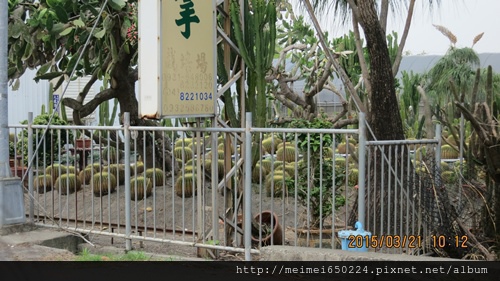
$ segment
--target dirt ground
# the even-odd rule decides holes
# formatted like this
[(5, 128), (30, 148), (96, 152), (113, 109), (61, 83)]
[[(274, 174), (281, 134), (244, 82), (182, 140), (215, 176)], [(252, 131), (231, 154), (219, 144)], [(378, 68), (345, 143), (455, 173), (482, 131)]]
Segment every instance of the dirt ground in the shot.
[[(235, 224), (236, 218), (230, 214), (224, 215), (234, 203), (240, 201), (229, 189), (220, 189), (216, 195), (216, 207), (212, 200), (212, 191), (209, 178), (202, 183), (202, 194), (187, 198), (182, 198), (175, 194), (174, 186), (175, 182), (171, 177), (166, 177), (165, 185), (155, 186), (152, 195), (143, 200), (130, 200), (132, 235), (148, 237), (148, 241), (133, 240), (133, 248), (140, 251), (188, 257), (197, 257), (197, 247), (192, 246), (205, 235), (205, 243), (213, 239), (212, 224), (212, 211), (215, 210), (218, 218), (216, 223), (218, 234), (219, 245), (242, 247), (242, 235), (234, 235), (234, 229), (230, 226)], [(42, 221), (46, 224), (55, 224), (65, 228), (76, 229), (84, 229), (91, 232), (86, 236), (90, 243), (101, 246), (113, 246), (125, 249), (125, 242), (123, 238), (108, 236), (112, 233), (121, 235), (125, 235), (125, 190), (124, 185), (118, 186), (116, 190), (110, 194), (99, 197), (94, 195), (91, 186), (87, 185), (80, 190), (68, 195), (64, 195), (54, 190), (43, 193), (34, 193), (34, 210), (35, 220)], [(265, 210), (270, 210), (277, 215), (279, 223), (284, 232), (284, 245), (294, 245), (297, 241), (296, 229), (306, 227), (306, 210), (301, 204), (296, 204), (292, 197), (278, 198), (271, 198), (262, 192), (258, 185), (254, 185), (252, 199), (252, 217)], [(224, 251), (219, 251), (219, 258), (224, 260), (243, 259), (243, 253)], [(336, 225), (343, 223), (343, 210), (336, 213)], [(25, 204), (27, 213), (29, 214), (30, 197), (26, 194)], [(230, 230), (230, 235), (225, 235), (225, 229)], [(241, 220), (241, 214), (238, 218), (240, 224)], [(167, 241), (173, 243), (159, 243)], [(227, 218), (225, 223), (223, 217)], [(331, 218), (326, 220), (331, 222)]]

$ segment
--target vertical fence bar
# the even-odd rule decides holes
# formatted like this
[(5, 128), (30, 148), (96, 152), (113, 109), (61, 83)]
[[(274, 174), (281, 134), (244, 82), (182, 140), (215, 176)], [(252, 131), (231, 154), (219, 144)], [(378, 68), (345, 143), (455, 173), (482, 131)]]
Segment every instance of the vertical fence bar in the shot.
[(435, 136), (437, 143), (435, 151), (435, 175), (434, 173), (435, 184), (437, 185), (438, 178), (440, 177), (441, 167), (441, 124), (437, 124), (435, 130)]
[(246, 113), (245, 132), (245, 140), (244, 147), (245, 151), (244, 166), (245, 168), (244, 205), (245, 210), (244, 215), (244, 236), (245, 258), (246, 261), (251, 261), (251, 230), (252, 210), (251, 206), (252, 202), (252, 193), (251, 181), (252, 171), (252, 164), (251, 160), (252, 154), (251, 147), (252, 139), (251, 130), (250, 132), (252, 121), (252, 114), (250, 113)]
[[(132, 247), (131, 246), (132, 242), (130, 237), (131, 233), (131, 199), (130, 180), (125, 180), (125, 224), (126, 246), (126, 251), (130, 251)], [(130, 129), (129, 131), (130, 123), (130, 113), (125, 111), (124, 116), (124, 124), (123, 126), (124, 134), (125, 166), (127, 167), (125, 170), (125, 179), (130, 179), (130, 157), (126, 157), (130, 155)]]
[[(28, 167), (30, 167), (31, 168), (26, 171), (28, 174), (28, 186), (30, 199), (29, 200), (29, 219), (32, 224), (34, 221), (34, 201), (33, 178), (33, 173), (32, 175), (33, 164), (29, 163)], [(28, 151), (28, 159), (32, 160), (33, 158), (34, 151), (33, 150), (33, 127), (32, 129), (33, 121), (33, 112), (28, 112), (28, 145), (27, 143)]]
[(358, 222), (359, 220), (366, 229), (365, 212), (366, 212), (365, 205), (365, 179), (366, 169), (365, 165), (366, 157), (366, 133), (365, 114), (361, 112), (359, 114), (359, 124), (358, 128), (359, 132), (358, 143), (358, 159), (359, 163), (358, 172)]

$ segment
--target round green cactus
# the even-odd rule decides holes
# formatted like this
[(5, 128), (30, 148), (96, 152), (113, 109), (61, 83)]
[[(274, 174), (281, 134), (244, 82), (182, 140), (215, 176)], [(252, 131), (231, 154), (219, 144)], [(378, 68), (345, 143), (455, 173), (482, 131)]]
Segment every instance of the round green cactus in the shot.
[(184, 160), (184, 162), (188, 161), (193, 158), (193, 152), (190, 148), (186, 147), (182, 148), (183, 147), (175, 147), (173, 153), (175, 157), (175, 158), (179, 159)]
[(54, 164), (47, 166), (45, 170), (45, 174), (51, 176), (54, 182), (55, 182), (60, 175), (68, 172), (68, 167), (65, 165), (57, 164)]
[(268, 170), (264, 167), (261, 168), (261, 164), (257, 163), (253, 169), (252, 170), (252, 182), (255, 183), (259, 183), (262, 175), (262, 178), (265, 178), (268, 174)]
[(102, 169), (102, 165), (103, 164), (95, 162), (97, 163), (88, 164), (85, 168), (86, 169), (91, 168), (89, 169), (93, 169), (97, 172), (100, 172)]
[(144, 175), (147, 178), (151, 179), (153, 185), (156, 186), (163, 186), (164, 182), (165, 175), (162, 169), (156, 168), (150, 168), (145, 170)]
[(122, 164), (111, 164), (103, 167), (103, 171), (113, 174), (120, 185), (124, 184), (125, 180), (125, 166)]
[(441, 148), (441, 158), (444, 159), (454, 159), (458, 158), (459, 154), (459, 153), (456, 149), (449, 145), (442, 145)]
[(131, 200), (135, 201), (135, 200), (139, 201), (144, 199), (151, 195), (152, 195), (153, 189), (153, 184), (151, 178), (143, 177), (145, 176), (141, 176), (139, 177), (135, 177), (130, 179), (131, 183), (130, 185), (131, 195)]
[(348, 175), (348, 185), (350, 186), (354, 186), (358, 184), (358, 177), (359, 173), (358, 169), (350, 169)]
[(137, 161), (136, 163), (132, 164), (131, 169), (131, 171), (135, 174), (139, 174), (144, 172), (145, 166), (144, 168), (144, 163), (141, 161)]
[(52, 190), (53, 186), (53, 180), (51, 176), (49, 175), (40, 175), (34, 178), (34, 190), (35, 190), (39, 193), (44, 193)]
[(274, 154), (277, 150), (278, 143), (282, 142), (279, 139), (270, 137), (263, 140), (262, 141), (262, 146), (266, 152), (270, 154)]
[(70, 173), (66, 174), (61, 174), (57, 179), (54, 184), (54, 189), (59, 191), (58, 192), (62, 195), (68, 195), (80, 190), (82, 185), (80, 180), (79, 179), (76, 174)]
[(177, 196), (189, 198), (196, 194), (196, 175), (194, 174), (189, 174), (189, 173), (182, 176), (178, 177), (175, 183), (175, 192)]
[(117, 182), (116, 178), (113, 174), (106, 172), (102, 172), (95, 174), (92, 178), (92, 186), (93, 194), (96, 196), (100, 197), (111, 193), (115, 191), (117, 186)]
[(193, 139), (191, 138), (180, 138), (175, 141), (174, 146), (176, 148), (182, 148), (183, 146), (186, 147), (193, 143)]
[(266, 181), (266, 192), (267, 196), (280, 197), (287, 196), (288, 192), (288, 188), (290, 184), (291, 177), (289, 177), (287, 173), (283, 173), (285, 174), (275, 174), (271, 177), (269, 177)]
[(290, 146), (283, 146), (285, 147), (280, 147), (276, 152), (276, 156), (278, 161), (290, 162), (294, 162), (296, 157), (296, 150), (294, 147)]
[(78, 176), (82, 184), (83, 185), (87, 185), (91, 183), (92, 177), (97, 171), (92, 167), (88, 168), (86, 168), (83, 170), (79, 172)]
[(348, 146), (346, 143), (339, 143), (337, 147), (337, 149), (338, 153), (343, 154), (347, 154), (354, 153), (355, 151), (355, 146), (351, 143), (350, 142)]

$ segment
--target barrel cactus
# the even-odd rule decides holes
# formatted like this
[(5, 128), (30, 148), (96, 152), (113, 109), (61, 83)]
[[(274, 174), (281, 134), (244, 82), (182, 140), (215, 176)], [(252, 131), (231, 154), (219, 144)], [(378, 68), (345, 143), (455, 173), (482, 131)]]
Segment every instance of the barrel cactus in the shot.
[(45, 174), (51, 176), (54, 182), (55, 182), (60, 175), (68, 172), (68, 166), (59, 164), (53, 164), (48, 166), (47, 166), (45, 170)]
[(359, 173), (358, 169), (350, 169), (348, 175), (348, 185), (350, 186), (354, 186), (358, 184), (358, 177)]
[(105, 148), (104, 148), (101, 156), (103, 160), (110, 164), (114, 164), (119, 163), (120, 158), (121, 159), (123, 152), (119, 150), (115, 149), (117, 148), (113, 146), (109, 146)]
[(103, 171), (113, 174), (120, 185), (124, 184), (125, 180), (125, 166), (122, 164), (110, 164), (110, 165), (103, 167)]
[(255, 183), (259, 183), (261, 180), (261, 178), (265, 178), (268, 174), (268, 170), (264, 167), (261, 166), (261, 164), (257, 163), (252, 170), (252, 182)]
[(290, 146), (286, 146), (284, 147), (280, 147), (276, 152), (276, 156), (278, 161), (293, 162), (295, 161), (296, 157), (296, 150), (294, 147)]
[(442, 182), (446, 184), (451, 184), (455, 182), (456, 180), (456, 173), (453, 171), (443, 171), (441, 174)]
[(193, 143), (193, 139), (191, 138), (180, 138), (176, 140), (174, 144), (174, 147), (178, 148), (178, 147), (182, 148), (183, 146), (186, 147)]
[(83, 185), (87, 185), (91, 183), (92, 178), (93, 174), (97, 173), (97, 171), (92, 167), (88, 168), (86, 168), (83, 170), (79, 172), (78, 176), (82, 184)]
[(193, 158), (193, 152), (190, 148), (186, 147), (176, 147), (173, 152), (175, 157), (175, 158), (183, 160), (185, 162)]
[(144, 172), (145, 166), (144, 168), (144, 163), (141, 161), (137, 161), (136, 163), (132, 164), (131, 169), (131, 171), (135, 174), (139, 174)]
[(185, 198), (191, 197), (196, 194), (196, 176), (195, 174), (191, 174), (187, 173), (189, 174), (185, 174), (182, 176), (178, 177), (175, 183), (175, 192), (177, 196), (182, 197), (187, 197)]
[(153, 191), (153, 183), (151, 178), (143, 177), (145, 176), (141, 176), (139, 177), (135, 177), (130, 179), (131, 183), (130, 185), (131, 195), (131, 200), (135, 200), (139, 201), (144, 199), (151, 195)]
[(457, 150), (451, 146), (449, 145), (442, 145), (441, 148), (441, 158), (444, 159), (454, 159), (458, 158), (459, 154)]
[(354, 153), (355, 149), (355, 146), (351, 143), (348, 144), (348, 145), (345, 143), (339, 143), (337, 147), (337, 149), (338, 153), (343, 154), (347, 154)]
[(266, 152), (270, 154), (274, 154), (276, 152), (278, 143), (281, 142), (279, 139), (270, 137), (263, 140), (262, 141), (262, 146)]
[(100, 172), (102, 169), (102, 165), (103, 164), (95, 162), (97, 163), (88, 164), (85, 168), (86, 169), (91, 168), (89, 169), (93, 169), (97, 172)]
[(151, 179), (151, 184), (155, 186), (163, 186), (164, 182), (165, 175), (162, 169), (156, 168), (150, 168), (145, 170), (144, 175), (147, 178)]
[(292, 185), (291, 177), (286, 173), (282, 173), (284, 174), (275, 174), (271, 177), (266, 180), (266, 192), (267, 196), (274, 197), (280, 197), (287, 196), (288, 192), (288, 188)]
[(44, 193), (52, 190), (53, 184), (53, 180), (51, 176), (47, 174), (48, 175), (40, 175), (34, 178), (34, 190), (35, 190), (39, 193)]
[(57, 179), (54, 184), (54, 189), (59, 191), (58, 192), (62, 195), (68, 195), (80, 190), (82, 185), (80, 179), (76, 176), (78, 175), (71, 173), (67, 173), (69, 174), (61, 174)]
[(106, 172), (102, 172), (95, 174), (92, 178), (92, 184), (93, 194), (98, 197), (106, 195), (111, 193), (115, 191), (117, 186), (117, 182), (116, 178), (113, 174)]

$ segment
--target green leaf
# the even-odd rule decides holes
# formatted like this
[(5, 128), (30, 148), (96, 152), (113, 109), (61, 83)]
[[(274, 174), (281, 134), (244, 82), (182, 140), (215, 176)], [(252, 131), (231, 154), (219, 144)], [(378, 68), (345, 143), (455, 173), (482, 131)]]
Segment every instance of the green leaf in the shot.
[(67, 28), (61, 32), (60, 33), (61, 36), (65, 36), (68, 35), (72, 30), (73, 32), (74, 27), (69, 27)]
[(52, 64), (52, 62), (50, 61), (41, 66), (37, 72), (37, 76), (47, 73), (47, 72)]
[(112, 8), (118, 11), (122, 10), (123, 6), (124, 8), (126, 4), (124, 0), (110, 0), (108, 3)]
[(48, 73), (41, 75), (35, 77), (34, 79), (37, 83), (40, 80), (50, 80), (60, 76), (64, 73), (60, 72), (51, 72), (49, 73)]
[(52, 8), (53, 8), (58, 5), (59, 5), (58, 1), (56, 0), (46, 0), (47, 5)]
[(74, 26), (78, 27), (80, 28), (85, 26), (84, 22), (80, 19), (77, 19), (73, 21)]
[(94, 38), (95, 37), (99, 39), (103, 38), (104, 34), (105, 36), (106, 31), (107, 30), (103, 29), (99, 31), (94, 34)]
[(68, 15), (64, 8), (61, 6), (56, 6), (55, 5), (54, 10), (60, 22), (67, 23), (69, 19), (68, 20)]

